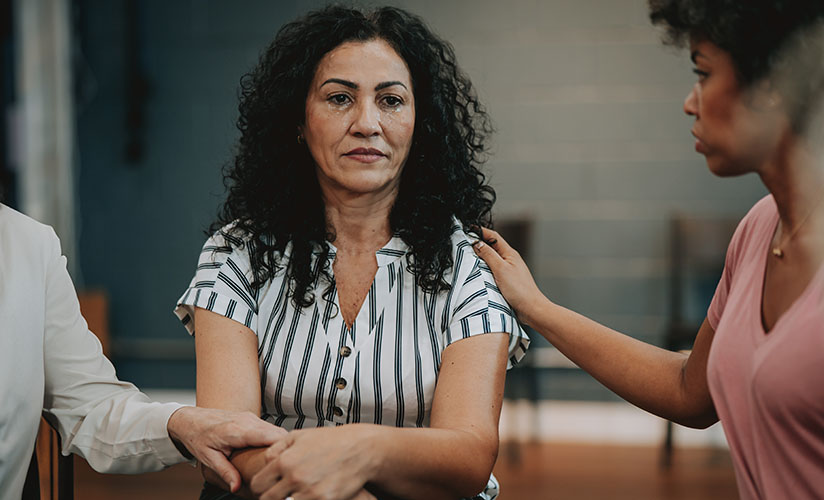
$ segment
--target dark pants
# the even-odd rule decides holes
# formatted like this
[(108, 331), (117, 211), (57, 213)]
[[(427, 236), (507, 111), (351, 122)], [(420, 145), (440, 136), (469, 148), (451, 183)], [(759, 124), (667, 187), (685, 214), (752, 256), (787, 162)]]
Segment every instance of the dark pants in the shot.
[(199, 500), (242, 500), (241, 498), (235, 495), (209, 483), (205, 482), (200, 495)]

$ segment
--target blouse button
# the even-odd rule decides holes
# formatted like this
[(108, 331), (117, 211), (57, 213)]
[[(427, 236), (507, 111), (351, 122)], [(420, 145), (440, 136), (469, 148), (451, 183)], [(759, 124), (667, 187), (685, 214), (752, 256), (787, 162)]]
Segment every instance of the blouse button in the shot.
[(341, 347), (339, 352), (342, 357), (347, 357), (351, 354), (352, 350), (351, 348), (347, 346), (342, 346), (344, 347)]
[(337, 407), (334, 407), (333, 412), (335, 416), (340, 417), (343, 415), (343, 410), (339, 407), (335, 406)]
[(341, 390), (345, 388), (347, 384), (346, 380), (343, 378), (338, 378), (335, 384), (337, 388)]

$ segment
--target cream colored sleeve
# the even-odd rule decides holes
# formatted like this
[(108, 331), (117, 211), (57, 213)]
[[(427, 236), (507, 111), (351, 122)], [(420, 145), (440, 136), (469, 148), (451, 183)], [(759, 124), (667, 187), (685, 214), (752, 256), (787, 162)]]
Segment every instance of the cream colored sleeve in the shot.
[(46, 313), (44, 348), (45, 383), (44, 416), (58, 429), (63, 441), (63, 454), (75, 453), (84, 457), (96, 471), (115, 473), (138, 473), (158, 470), (185, 460), (169, 437), (166, 426), (169, 418), (181, 405), (153, 403), (132, 384), (118, 380), (113, 366), (103, 354), (99, 340), (89, 329), (81, 314), (74, 286), (66, 269), (66, 260), (61, 254), (58, 238), (52, 234), (46, 289)]

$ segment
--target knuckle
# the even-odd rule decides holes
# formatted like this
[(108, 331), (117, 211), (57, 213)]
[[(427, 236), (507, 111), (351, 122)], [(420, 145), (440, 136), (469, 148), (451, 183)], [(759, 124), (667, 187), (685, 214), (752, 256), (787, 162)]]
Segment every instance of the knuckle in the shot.
[(297, 490), (313, 492), (317, 486), (312, 484), (311, 477), (306, 471), (298, 469), (290, 471), (284, 476), (290, 484), (293, 484)]
[(316, 500), (326, 500), (330, 498), (327, 492), (322, 491), (321, 492), (317, 486), (311, 486), (306, 491), (309, 497)]

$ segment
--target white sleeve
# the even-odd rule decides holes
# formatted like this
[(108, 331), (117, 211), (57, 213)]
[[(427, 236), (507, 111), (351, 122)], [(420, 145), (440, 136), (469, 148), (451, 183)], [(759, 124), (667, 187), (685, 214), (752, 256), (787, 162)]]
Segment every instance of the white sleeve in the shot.
[(46, 286), (44, 355), (45, 377), (44, 415), (58, 430), (62, 438), (64, 454), (75, 453), (84, 457), (96, 471), (115, 473), (138, 473), (158, 470), (185, 460), (170, 439), (166, 426), (170, 416), (181, 405), (153, 403), (132, 384), (118, 380), (113, 366), (103, 354), (99, 340), (89, 329), (80, 312), (78, 300), (56, 237), (52, 234)]

